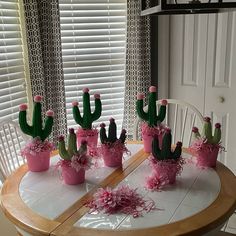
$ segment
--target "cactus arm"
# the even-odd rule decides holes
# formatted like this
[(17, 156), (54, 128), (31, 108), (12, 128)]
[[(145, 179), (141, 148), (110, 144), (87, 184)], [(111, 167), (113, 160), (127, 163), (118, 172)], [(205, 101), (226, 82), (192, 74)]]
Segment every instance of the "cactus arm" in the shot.
[(26, 134), (32, 136), (33, 130), (32, 126), (28, 125), (26, 115), (27, 117), (26, 110), (24, 111), (20, 111), (19, 114), (19, 122), (21, 130)]
[(156, 117), (155, 123), (156, 125), (161, 123), (165, 118), (166, 114), (166, 106), (165, 105), (161, 105), (159, 111), (158, 116), (154, 116)]
[(162, 143), (162, 148), (161, 150), (163, 159), (166, 159), (170, 158), (172, 153), (171, 152), (171, 135), (170, 131), (167, 131), (164, 135)]
[(58, 145), (59, 150), (59, 154), (61, 157), (62, 158), (65, 160), (71, 160), (71, 156), (67, 150), (66, 151), (65, 142), (66, 141), (62, 140), (60, 141), (59, 142), (59, 147)]
[(80, 114), (80, 112), (78, 106), (73, 106), (73, 110), (72, 108), (73, 114), (73, 118), (75, 119), (76, 123), (80, 125), (82, 128), (83, 126), (83, 119)]
[(43, 141), (49, 136), (52, 131), (53, 123), (53, 117), (49, 116), (47, 116), (45, 120), (45, 126), (43, 131), (42, 129), (41, 140)]
[(221, 126), (218, 122), (215, 126), (214, 135), (212, 140), (213, 144), (218, 144), (220, 142), (221, 138)]
[(157, 137), (154, 137), (152, 143), (152, 153), (155, 159), (158, 160), (162, 160), (164, 159), (162, 155), (162, 153), (159, 147), (159, 141)]
[(106, 133), (105, 124), (104, 123), (100, 125), (101, 129), (100, 127), (100, 139), (102, 144), (106, 143), (108, 140)]
[(122, 143), (124, 143), (127, 137), (126, 132), (126, 131), (124, 128), (121, 132), (119, 139), (121, 142)]
[(92, 127), (92, 118), (91, 113), (90, 100), (90, 96), (88, 92), (84, 92), (83, 95), (83, 128), (86, 129), (91, 129)]
[(95, 109), (92, 115), (91, 115), (92, 117), (92, 121), (94, 121), (100, 118), (102, 109), (102, 106), (100, 98), (95, 98)]
[(41, 140), (44, 140), (42, 139), (43, 134), (42, 129), (42, 120), (41, 111), (42, 113), (41, 103), (39, 102), (35, 102), (34, 105), (33, 118), (32, 122), (33, 132), (33, 138), (38, 137), (40, 137)]
[(117, 139), (117, 129), (116, 124), (114, 120), (114, 119), (111, 118), (110, 121), (110, 123), (108, 131), (108, 138), (109, 142), (110, 142), (114, 143)]
[(77, 152), (76, 138), (76, 134), (74, 133), (69, 133), (68, 142), (68, 152), (71, 157)]
[(195, 132), (195, 134), (193, 131), (193, 135), (194, 139), (199, 139), (201, 136), (199, 132)]
[(148, 122), (149, 126), (155, 126), (157, 125), (156, 121), (157, 123), (157, 118), (156, 103), (156, 92), (150, 92), (149, 97), (148, 113)]
[(207, 140), (209, 143), (212, 143), (212, 127), (211, 122), (204, 122), (203, 131), (203, 135)]
[(182, 153), (182, 143), (178, 142), (174, 151), (172, 154), (172, 157), (175, 161), (176, 159), (177, 161), (178, 157), (179, 159)]
[(136, 110), (139, 117), (143, 120), (147, 122), (148, 122), (148, 113), (143, 110), (143, 99), (140, 99), (136, 101)]

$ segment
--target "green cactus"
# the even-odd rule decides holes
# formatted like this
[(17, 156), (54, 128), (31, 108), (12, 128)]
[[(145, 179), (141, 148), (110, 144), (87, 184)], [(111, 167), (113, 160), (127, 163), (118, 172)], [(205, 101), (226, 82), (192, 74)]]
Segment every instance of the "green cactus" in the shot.
[(165, 118), (166, 112), (166, 108), (167, 102), (166, 100), (162, 100), (162, 103), (159, 110), (159, 115), (157, 115), (156, 104), (156, 88), (155, 86), (151, 86), (149, 89), (149, 99), (148, 110), (146, 113), (143, 109), (143, 100), (144, 96), (143, 94), (139, 94), (138, 96), (138, 100), (136, 102), (136, 110), (139, 117), (143, 120), (147, 122), (150, 127), (152, 127), (156, 126), (162, 122)]
[(72, 155), (78, 154), (82, 155), (87, 153), (87, 143), (84, 139), (81, 143), (81, 145), (79, 149), (80, 150), (77, 150), (76, 141), (76, 135), (73, 128), (71, 128), (70, 130), (69, 128), (68, 146), (67, 150), (66, 147), (64, 139), (64, 136), (60, 136), (59, 139), (59, 147), (58, 145), (59, 151), (59, 155), (65, 160), (72, 160), (70, 159), (74, 156)]
[(94, 95), (95, 99), (95, 109), (93, 113), (91, 113), (90, 101), (90, 97), (89, 90), (90, 89), (86, 88), (84, 89), (83, 90), (83, 118), (81, 115), (78, 106), (78, 102), (74, 102), (72, 103), (73, 107), (73, 116), (77, 124), (78, 124), (84, 129), (92, 129), (92, 122), (93, 122), (98, 119), (101, 115), (102, 107), (99, 93)]
[(200, 134), (197, 127), (193, 127), (192, 130), (193, 134), (195, 139), (204, 138), (206, 138), (208, 143), (213, 144), (218, 144), (220, 142), (221, 138), (221, 125), (220, 123), (216, 123), (215, 126), (214, 135), (212, 135), (212, 128), (211, 119), (208, 117), (204, 117), (204, 122), (202, 135), (200, 135)]
[(52, 130), (53, 124), (53, 111), (49, 110), (46, 114), (46, 118), (44, 124), (44, 128), (43, 128), (41, 112), (42, 112), (42, 107), (41, 103), (42, 97), (38, 95), (34, 97), (34, 106), (32, 123), (31, 127), (27, 122), (27, 114), (26, 109), (27, 111), (27, 105), (25, 104), (21, 104), (19, 108), (20, 108), (19, 117), (19, 122), (21, 130), (26, 134), (32, 136), (33, 138), (38, 137), (43, 141), (49, 136)]
[[(112, 117), (110, 120), (110, 122), (108, 132), (108, 136), (107, 138), (105, 125), (103, 122), (100, 126), (100, 139), (102, 144), (107, 143), (113, 143), (117, 141), (117, 129), (115, 121)], [(124, 143), (126, 138), (126, 131), (124, 128), (121, 132), (119, 139), (122, 142), (120, 143)]]
[(155, 159), (160, 160), (167, 160), (171, 159), (176, 160), (180, 158), (182, 151), (182, 144), (181, 142), (177, 142), (176, 147), (174, 151), (171, 150), (171, 140), (172, 138), (171, 131), (170, 129), (166, 129), (165, 133), (162, 140), (162, 147), (160, 150), (159, 145), (158, 137), (154, 137), (152, 143), (152, 153)]

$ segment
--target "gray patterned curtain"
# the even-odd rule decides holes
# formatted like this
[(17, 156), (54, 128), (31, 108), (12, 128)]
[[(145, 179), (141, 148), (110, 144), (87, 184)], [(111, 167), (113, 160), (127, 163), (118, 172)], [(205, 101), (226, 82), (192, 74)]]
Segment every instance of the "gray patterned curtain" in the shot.
[(61, 42), (59, 9), (58, 0), (24, 0), (24, 5), (26, 29), (26, 33), (28, 48), (30, 73), (30, 77), (33, 96), (40, 95), (44, 97), (44, 102), (43, 104), (44, 110), (52, 109), (55, 113), (54, 127), (52, 135), (54, 140), (61, 134), (66, 134), (66, 121), (65, 98), (64, 83), (62, 61)]
[(141, 10), (141, 6), (140, 1), (134, 0), (127, 0), (127, 44), (126, 67), (125, 97), (124, 118), (123, 126), (128, 132), (128, 138), (132, 140), (133, 125), (136, 118), (135, 104), (137, 93), (141, 92), (146, 94), (151, 83), (151, 48), (150, 33), (151, 35), (150, 17), (141, 17), (140, 14)]

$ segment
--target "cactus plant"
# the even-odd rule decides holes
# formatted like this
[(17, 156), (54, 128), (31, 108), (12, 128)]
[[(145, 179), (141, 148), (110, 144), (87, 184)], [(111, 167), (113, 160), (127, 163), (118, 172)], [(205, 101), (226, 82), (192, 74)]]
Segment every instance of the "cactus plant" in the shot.
[(90, 100), (89, 88), (84, 88), (83, 91), (83, 117), (81, 116), (80, 111), (78, 107), (78, 102), (76, 102), (76, 101), (72, 103), (73, 107), (73, 116), (77, 124), (78, 124), (84, 129), (92, 129), (92, 122), (93, 122), (98, 119), (101, 115), (102, 106), (101, 103), (100, 96), (101, 95), (97, 94), (94, 95), (95, 99), (95, 109), (93, 113), (91, 113)]
[(27, 115), (26, 111), (27, 109), (27, 105), (25, 104), (21, 104), (19, 108), (20, 108), (19, 117), (19, 122), (21, 130), (26, 134), (32, 136), (33, 138), (38, 137), (43, 141), (49, 136), (52, 130), (53, 124), (53, 117), (54, 113), (50, 110), (46, 112), (46, 118), (44, 124), (44, 128), (43, 128), (41, 112), (42, 112), (42, 107), (41, 103), (42, 97), (38, 95), (34, 97), (34, 107), (33, 114), (32, 125), (27, 124)]
[(215, 126), (214, 135), (212, 135), (212, 128), (211, 119), (208, 117), (204, 117), (204, 119), (203, 132), (201, 136), (197, 127), (193, 127), (192, 129), (193, 135), (194, 133), (194, 138), (197, 139), (202, 138), (200, 137), (206, 138), (207, 142), (211, 144), (218, 144), (220, 142), (221, 138), (221, 125), (220, 123), (216, 123)]
[(67, 150), (66, 147), (64, 138), (64, 136), (60, 136), (59, 139), (59, 155), (65, 160), (71, 160), (72, 158), (75, 154), (79, 154), (82, 155), (87, 153), (87, 143), (84, 139), (81, 143), (81, 145), (79, 149), (80, 150), (77, 150), (76, 141), (76, 135), (73, 128), (71, 128), (70, 130), (69, 128), (68, 146)]
[(170, 129), (166, 129), (166, 131), (163, 137), (162, 142), (162, 147), (160, 150), (159, 146), (159, 142), (157, 137), (154, 137), (152, 144), (152, 153), (155, 159), (158, 160), (167, 160), (171, 159), (176, 160), (180, 158), (182, 151), (182, 144), (181, 142), (177, 142), (176, 147), (174, 151), (171, 150), (171, 140), (172, 138), (171, 131)]
[[(100, 132), (100, 139), (102, 144), (107, 143), (113, 143), (117, 141), (117, 129), (115, 121), (112, 117), (110, 120), (110, 122), (108, 131), (108, 135), (107, 137), (105, 125), (103, 122), (100, 126), (101, 127)], [(120, 143), (124, 143), (126, 138), (126, 131), (124, 128), (121, 132), (119, 139), (122, 142)]]
[(149, 93), (148, 110), (146, 113), (143, 109), (143, 101), (144, 95), (142, 94), (138, 94), (138, 99), (136, 102), (136, 110), (139, 117), (143, 120), (147, 122), (150, 127), (153, 127), (158, 125), (165, 119), (166, 111), (167, 100), (162, 100), (161, 105), (159, 111), (159, 115), (157, 115), (156, 104), (156, 88), (155, 86), (151, 86), (149, 89)]

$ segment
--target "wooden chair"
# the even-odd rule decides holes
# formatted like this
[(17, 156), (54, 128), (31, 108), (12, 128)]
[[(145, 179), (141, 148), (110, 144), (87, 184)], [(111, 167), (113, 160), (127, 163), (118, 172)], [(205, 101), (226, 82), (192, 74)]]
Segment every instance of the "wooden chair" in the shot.
[(5, 121), (0, 122), (0, 180), (3, 181), (17, 168), (21, 165), (25, 163), (25, 159), (21, 157), (20, 152), (26, 142), (27, 142), (28, 138), (20, 129), (17, 123), (14, 122), (9, 120), (5, 120)]
[[(186, 102), (180, 100), (172, 99), (167, 99), (168, 104), (167, 107), (166, 117), (164, 121), (162, 122), (172, 129), (172, 142), (173, 144), (179, 141), (183, 142), (183, 146), (188, 147), (191, 141), (192, 133), (192, 127), (194, 126), (198, 126), (201, 130), (203, 123), (203, 117), (196, 107)], [(140, 129), (141, 118), (136, 118), (133, 131), (133, 139), (135, 140), (139, 140), (141, 127)], [(156, 103), (158, 109), (161, 103), (161, 100), (157, 100)], [(148, 105), (144, 107), (144, 111), (148, 111)]]

